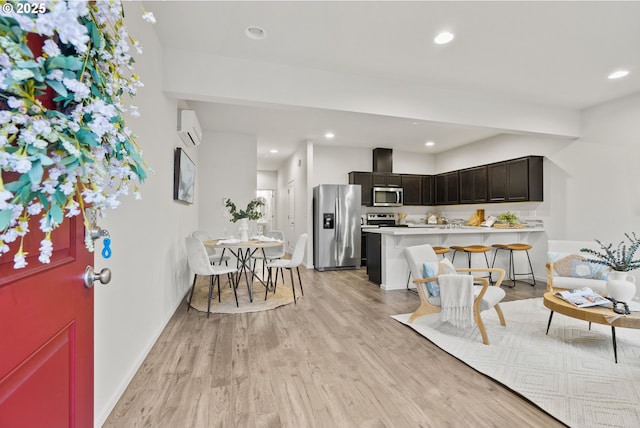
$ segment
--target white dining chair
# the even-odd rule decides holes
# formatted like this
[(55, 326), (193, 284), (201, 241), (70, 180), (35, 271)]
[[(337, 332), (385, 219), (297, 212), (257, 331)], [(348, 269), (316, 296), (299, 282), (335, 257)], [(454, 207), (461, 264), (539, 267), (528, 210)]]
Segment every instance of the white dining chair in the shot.
[(275, 294), (277, 283), (278, 270), (280, 270), (283, 282), (284, 284), (284, 269), (289, 269), (294, 300), (296, 304), (296, 297), (294, 280), (292, 270), (295, 268), (297, 272), (301, 294), (304, 295), (299, 269), (299, 267), (303, 260), (307, 238), (307, 234), (303, 233), (297, 239), (291, 259), (279, 259), (267, 263), (268, 273), (267, 287), (265, 289), (265, 299), (266, 301), (270, 283), (273, 278), (272, 269), (276, 268), (276, 274), (273, 283), (273, 290)]
[(190, 268), (194, 273), (194, 277), (188, 303), (188, 312), (190, 308), (196, 282), (198, 275), (211, 277), (208, 296), (207, 315), (208, 319), (210, 312), (212, 295), (215, 282), (217, 279), (218, 293), (218, 298), (220, 303), (220, 275), (226, 274), (229, 280), (235, 296), (236, 306), (239, 307), (237, 295), (237, 285), (236, 278), (237, 268), (211, 264), (204, 245), (197, 237), (187, 236), (185, 240), (188, 264)]
[[(217, 248), (205, 246), (209, 259), (211, 264), (222, 264), (223, 261), (228, 267), (228, 261), (230, 257), (228, 255), (224, 255), (224, 250), (220, 253)], [(208, 241), (215, 239), (213, 235), (206, 231), (198, 230), (193, 232), (191, 236), (196, 238), (203, 242)]]
[(285, 237), (284, 232), (277, 230), (273, 230), (266, 233), (265, 236), (276, 239), (283, 242), (283, 244), (279, 246), (273, 247), (268, 247), (262, 248), (262, 251), (257, 251), (252, 255), (253, 263), (252, 272), (256, 272), (255, 271), (256, 264), (258, 260), (265, 261), (262, 266), (262, 278), (264, 278), (265, 269), (266, 263), (274, 260), (281, 259), (285, 254), (285, 248), (284, 241)]

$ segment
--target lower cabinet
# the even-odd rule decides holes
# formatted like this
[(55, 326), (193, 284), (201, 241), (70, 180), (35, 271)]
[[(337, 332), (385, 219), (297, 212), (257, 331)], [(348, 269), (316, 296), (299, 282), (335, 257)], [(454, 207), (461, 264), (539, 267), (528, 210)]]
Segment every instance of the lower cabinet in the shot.
[(369, 234), (365, 232), (361, 232), (361, 267), (367, 266), (367, 238)]
[(369, 281), (379, 285), (381, 284), (381, 279), (382, 275), (381, 270), (381, 235), (378, 233), (366, 233), (367, 236), (366, 240), (367, 244), (367, 273)]

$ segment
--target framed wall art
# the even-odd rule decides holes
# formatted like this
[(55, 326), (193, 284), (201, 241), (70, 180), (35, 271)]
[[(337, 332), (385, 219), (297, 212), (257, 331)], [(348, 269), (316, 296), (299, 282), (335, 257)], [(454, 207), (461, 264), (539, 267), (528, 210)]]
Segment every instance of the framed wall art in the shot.
[(194, 202), (194, 193), (196, 170), (195, 165), (183, 149), (177, 148), (175, 152), (174, 165), (174, 200), (182, 201), (190, 204)]

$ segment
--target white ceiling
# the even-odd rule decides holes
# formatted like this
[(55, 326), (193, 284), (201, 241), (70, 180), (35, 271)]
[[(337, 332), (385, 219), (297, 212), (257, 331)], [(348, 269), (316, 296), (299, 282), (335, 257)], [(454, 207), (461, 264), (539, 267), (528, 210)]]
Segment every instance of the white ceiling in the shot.
[[(495, 97), (525, 103), (574, 109), (582, 109), (640, 91), (640, 1), (541, 2), (391, 2), (342, 1), (232, 2), (201, 1), (195, 2), (145, 2), (145, 8), (154, 12), (157, 19), (156, 30), (164, 46), (224, 56), (335, 72)], [(303, 141), (311, 140), (316, 143), (368, 147), (387, 147), (411, 151), (423, 151), (426, 139), (436, 141), (433, 153), (502, 133), (498, 130), (446, 125), (422, 121), (410, 126), (411, 119), (281, 106), (234, 104), (232, 99), (226, 103), (188, 102), (196, 110), (205, 130), (256, 134), (258, 139), (258, 168), (274, 169)], [(243, 32), (251, 24), (266, 29), (267, 37), (262, 41), (249, 40)], [(451, 44), (439, 46), (431, 41), (440, 30), (450, 30), (457, 36)], [(607, 79), (608, 74), (620, 68), (629, 69), (630, 76), (613, 81)], [(337, 134), (332, 142), (322, 136), (329, 129)], [(278, 155), (269, 155), (269, 149), (278, 149)]]

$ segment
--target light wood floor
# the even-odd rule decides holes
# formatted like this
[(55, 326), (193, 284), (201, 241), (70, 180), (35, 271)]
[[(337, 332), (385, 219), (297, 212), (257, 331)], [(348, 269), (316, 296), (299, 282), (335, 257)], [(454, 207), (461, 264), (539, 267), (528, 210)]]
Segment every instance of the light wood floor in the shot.
[[(106, 422), (105, 427), (445, 427), (554, 427), (563, 425), (521, 397), (455, 359), (412, 330), (392, 319), (390, 315), (411, 312), (418, 306), (418, 295), (404, 290), (384, 292), (368, 281), (365, 268), (358, 271), (322, 272), (301, 270), (305, 295), (296, 303), (267, 312), (225, 315), (213, 313), (208, 320), (206, 314), (192, 310), (187, 313), (185, 303), (179, 308)], [(520, 284), (513, 289), (505, 288), (508, 300), (542, 296), (546, 284), (539, 283), (536, 287)]]

